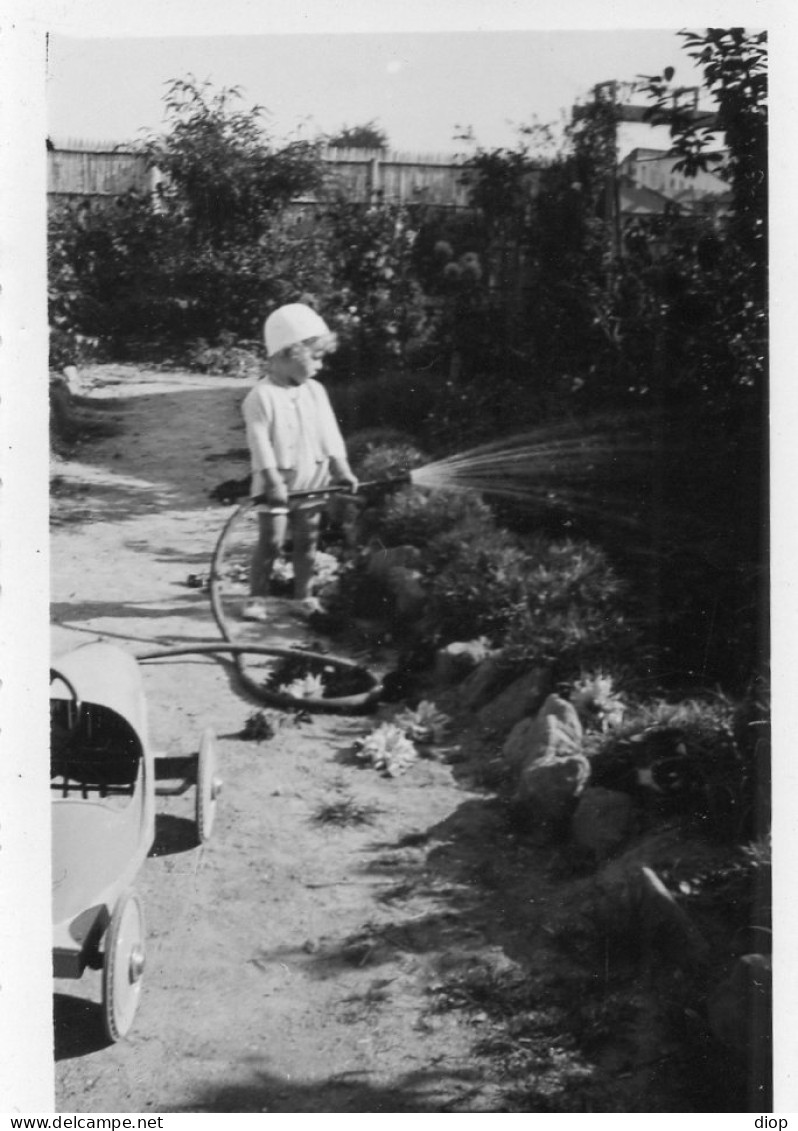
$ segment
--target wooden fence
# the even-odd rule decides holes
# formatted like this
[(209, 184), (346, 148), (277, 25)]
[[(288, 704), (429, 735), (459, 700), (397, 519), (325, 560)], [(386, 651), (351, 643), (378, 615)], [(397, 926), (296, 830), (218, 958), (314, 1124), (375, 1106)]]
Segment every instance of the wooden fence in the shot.
[[(328, 170), (330, 182), (341, 187), (352, 201), (380, 201), (388, 203), (425, 203), (448, 208), (464, 208), (468, 206), (467, 188), (463, 182), (463, 162), (453, 155), (422, 155), (387, 151), (328, 148), (321, 153)], [(124, 146), (69, 142), (63, 147), (54, 147), (48, 150), (48, 200), (51, 206), (72, 200), (114, 198), (130, 190), (152, 191), (159, 178), (158, 170), (147, 170), (144, 158)]]
[(132, 190), (144, 192), (151, 191), (154, 186), (153, 172), (147, 169), (145, 160), (141, 156), (123, 148), (109, 148), (92, 150), (77, 148), (49, 149), (47, 179), (48, 201), (51, 205), (81, 199), (114, 198)]
[(426, 203), (455, 208), (466, 208), (469, 204), (467, 187), (464, 182), (463, 161), (450, 155), (417, 155), (399, 152), (339, 149), (324, 150), (323, 159), (328, 167), (331, 179), (345, 189), (350, 198), (357, 201), (380, 200), (390, 203)]

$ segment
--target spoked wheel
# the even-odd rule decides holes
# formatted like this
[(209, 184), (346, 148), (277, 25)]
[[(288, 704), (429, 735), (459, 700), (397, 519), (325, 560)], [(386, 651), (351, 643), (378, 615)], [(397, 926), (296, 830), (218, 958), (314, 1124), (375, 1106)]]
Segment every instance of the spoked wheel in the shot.
[(207, 728), (201, 736), (197, 758), (196, 791), (196, 819), (197, 839), (200, 844), (205, 843), (210, 838), (215, 818), (218, 797), (222, 788), (222, 780), (217, 772), (217, 760), (216, 737), (213, 729)]
[(131, 889), (120, 898), (113, 912), (106, 938), (102, 979), (102, 1006), (104, 1030), (109, 1040), (115, 1042), (124, 1037), (131, 1027), (140, 999), (145, 961), (145, 928), (143, 911), (138, 897)]

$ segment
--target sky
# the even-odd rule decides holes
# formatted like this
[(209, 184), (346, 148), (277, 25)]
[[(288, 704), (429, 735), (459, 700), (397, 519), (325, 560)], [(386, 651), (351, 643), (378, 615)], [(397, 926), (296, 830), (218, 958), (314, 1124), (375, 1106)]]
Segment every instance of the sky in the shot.
[(71, 139), (126, 142), (162, 125), (164, 92), (169, 81), (191, 75), (210, 82), (215, 90), (231, 86), (241, 87), (240, 110), (257, 104), (266, 107), (265, 126), (274, 140), (334, 134), (339, 128), (375, 121), (396, 150), (425, 153), (461, 152), (466, 148), (457, 135), (470, 128), (481, 147), (490, 148), (517, 145), (519, 124), (563, 124), (576, 101), (583, 101), (594, 84), (612, 79), (631, 81), (641, 74), (655, 74), (670, 63), (685, 86), (696, 83), (697, 73), (673, 27), (669, 29), (557, 30), (492, 30), (205, 36), (159, 35), (143, 38), (90, 38), (52, 34), (49, 40), (46, 87), (48, 133), (61, 146)]

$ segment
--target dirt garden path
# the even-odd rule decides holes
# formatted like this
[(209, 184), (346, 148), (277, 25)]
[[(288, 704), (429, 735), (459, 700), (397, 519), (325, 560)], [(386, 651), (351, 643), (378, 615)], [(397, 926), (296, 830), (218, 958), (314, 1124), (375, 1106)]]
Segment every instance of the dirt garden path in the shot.
[[(193, 752), (203, 727), (216, 728), (224, 787), (212, 839), (202, 848), (193, 847), (192, 795), (158, 800), (156, 843), (136, 882), (147, 916), (148, 957), (142, 1001), (130, 1036), (112, 1047), (103, 1041), (99, 1016), (99, 975), (56, 984), (56, 1088), (60, 1112), (351, 1112), (479, 1112), (525, 1110), (506, 1106), (506, 1075), (498, 1061), (473, 1052), (490, 1019), (478, 1009), (439, 1008), (447, 987), (476, 969), (498, 976), (534, 952), (542, 926), (534, 904), (548, 893), (535, 852), (511, 837), (489, 795), (468, 785), (461, 765), (438, 758), (420, 761), (395, 780), (351, 762), (352, 741), (375, 725), (369, 719), (327, 715), (283, 726), (273, 740), (258, 744), (237, 737), (254, 705), (239, 688), (228, 664), (205, 655), (143, 665), (153, 743), (170, 754)], [(124, 422), (120, 434), (76, 446), (69, 459), (55, 458), (52, 545), (52, 642), (54, 655), (91, 640), (102, 639), (135, 653), (219, 637), (205, 593), (185, 586), (188, 574), (205, 570), (228, 510), (209, 502), (208, 491), (221, 480), (244, 473), (239, 405), (245, 386), (238, 380), (106, 366), (84, 372), (82, 391), (107, 404)], [(339, 799), (369, 820), (341, 827), (315, 820), (322, 805)]]

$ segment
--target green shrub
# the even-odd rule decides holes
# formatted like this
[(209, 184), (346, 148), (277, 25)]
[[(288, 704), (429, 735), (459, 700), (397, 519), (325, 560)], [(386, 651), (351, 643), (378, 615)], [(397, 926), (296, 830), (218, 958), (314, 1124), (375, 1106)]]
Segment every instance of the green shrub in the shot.
[(332, 268), (333, 288), (325, 298), (324, 308), (339, 336), (340, 350), (333, 362), (331, 372), (372, 373), (397, 365), (402, 368), (411, 342), (415, 351), (429, 334), (426, 302), (414, 272), (411, 254), (418, 223), (418, 209), (410, 205), (382, 202), (379, 207), (350, 200), (347, 193), (329, 192), (323, 209), (327, 256)]
[(62, 327), (54, 326), (49, 329), (49, 368), (53, 371), (62, 371), (71, 366), (81, 366), (99, 360), (101, 353), (97, 339), (87, 337), (76, 332), (67, 326)]
[(363, 481), (385, 479), (405, 474), (426, 462), (426, 458), (413, 443), (399, 441), (391, 444), (368, 445), (365, 450), (360, 449), (359, 458), (353, 462), (359, 476)]
[(398, 492), (386, 500), (380, 518), (380, 537), (386, 546), (413, 545), (425, 550), (430, 561), (441, 563), (448, 557), (441, 537), (457, 528), (458, 534), (448, 554), (454, 554), (462, 536), (461, 528), (468, 526), (470, 532), (478, 537), (493, 531), (494, 524), (491, 510), (477, 494), (446, 491), (427, 492), (410, 486)]
[(736, 724), (739, 707), (720, 694), (710, 698), (680, 700), (674, 704), (661, 699), (636, 704), (626, 713), (622, 724), (601, 735), (593, 735), (591, 755), (595, 783), (609, 785), (618, 780), (637, 781), (641, 769), (652, 775), (657, 791), (649, 795), (663, 810), (674, 812), (707, 837), (733, 841), (768, 834), (770, 815), (759, 794), (767, 786), (769, 765), (762, 763), (766, 754), (741, 745)]
[(439, 541), (431, 552), (443, 555), (444, 550), (451, 555), (447, 564), (431, 565), (428, 577), (429, 602), (426, 620), (428, 634), (439, 644), (485, 636), (495, 645), (501, 644), (511, 625), (523, 612), (526, 602), (525, 579), (528, 562), (522, 550), (486, 532), (481, 539), (476, 537), (464, 538), (462, 527), (456, 527)]
[(431, 540), (426, 555), (430, 599), (427, 619), (431, 636), (440, 643), (486, 636), (501, 650), (504, 663), (518, 671), (545, 663), (572, 675), (620, 660), (628, 661), (638, 641), (638, 632), (624, 613), (625, 589), (603, 553), (589, 544), (566, 541), (552, 544), (541, 538), (523, 545), (477, 509)]
[(360, 556), (348, 562), (339, 575), (335, 589), (326, 602), (335, 623), (343, 628), (351, 625), (354, 619), (359, 618), (382, 622), (390, 621), (394, 611), (394, 602), (383, 581), (373, 576), (368, 569), (368, 560), (366, 556)]
[(395, 450), (406, 450), (412, 461), (397, 467), (396, 472), (420, 465), (428, 460), (416, 446), (415, 437), (407, 432), (391, 427), (370, 427), (346, 434), (346, 443), (351, 466), (361, 478), (372, 477), (376, 472), (376, 466), (380, 464), (382, 458), (381, 454), (384, 449)]
[(232, 334), (225, 332), (219, 336), (218, 344), (212, 345), (204, 338), (198, 338), (189, 348), (186, 354), (186, 364), (193, 370), (198, 372), (256, 379), (262, 375), (262, 365), (258, 349), (255, 343), (237, 344)]
[[(331, 368), (328, 389), (332, 403), (344, 434), (348, 435), (365, 429), (382, 428), (394, 428), (398, 420), (404, 430), (415, 436), (424, 437), (429, 419), (436, 412), (444, 379), (428, 373), (420, 374), (404, 369), (392, 368), (380, 373), (361, 378), (355, 369), (347, 373), (345, 382), (337, 378)], [(330, 363), (336, 364), (337, 352)]]
[(525, 579), (525, 603), (521, 613), (511, 624), (503, 646), (506, 662), (521, 668), (544, 662), (556, 664), (562, 676), (569, 672), (576, 676), (583, 671), (602, 666), (612, 667), (630, 662), (641, 643), (639, 626), (628, 614), (630, 595), (602, 549), (588, 543), (569, 540), (553, 542), (538, 537), (524, 546), (528, 564)]

